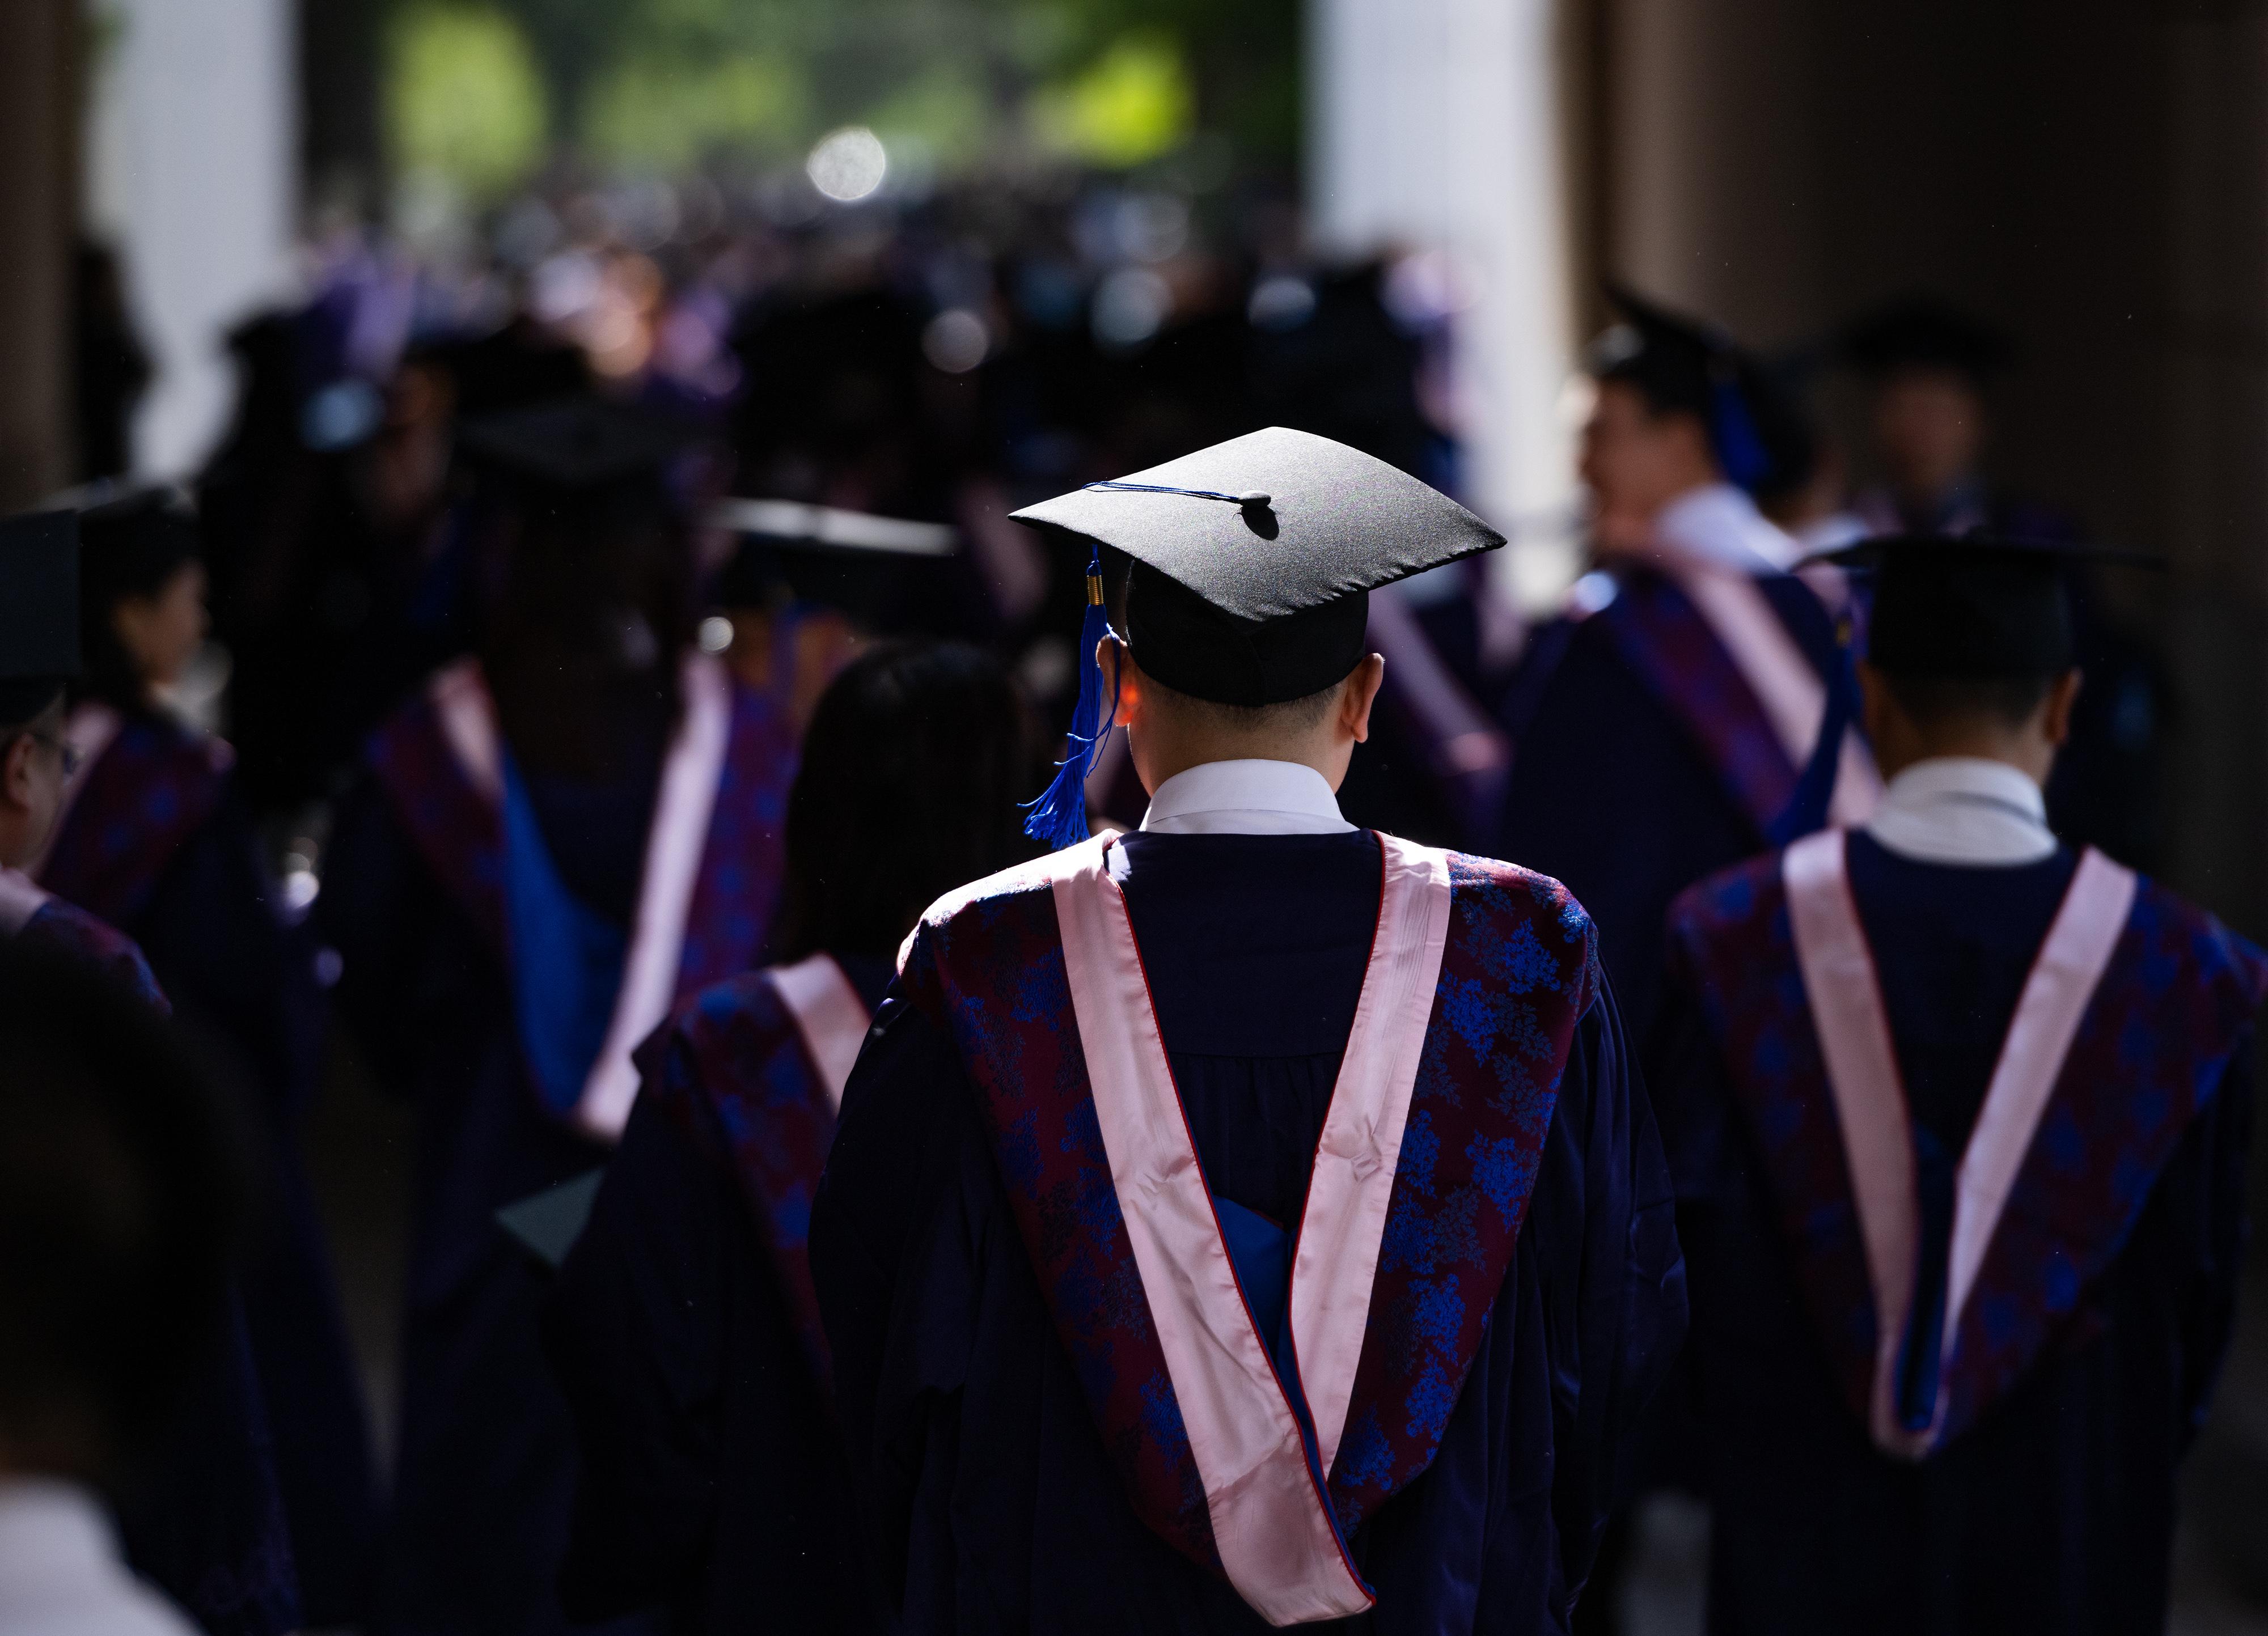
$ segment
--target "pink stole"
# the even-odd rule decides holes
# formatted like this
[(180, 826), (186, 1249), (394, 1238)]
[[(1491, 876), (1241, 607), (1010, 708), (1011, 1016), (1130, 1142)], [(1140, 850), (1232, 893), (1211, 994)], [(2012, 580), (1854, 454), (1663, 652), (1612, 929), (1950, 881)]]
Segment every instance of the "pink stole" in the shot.
[[(628, 952), (607, 1035), (573, 1112), (574, 1122), (592, 1135), (611, 1141), (620, 1136), (637, 1092), (638, 1073), (630, 1053), (665, 1019), (675, 997), (688, 916), (727, 746), (731, 714), (731, 685), (719, 662), (696, 654), (685, 662), (682, 716), (666, 756), (647, 842)], [(502, 746), (493, 704), (476, 662), (468, 660), (443, 670), (430, 685), (430, 696), (441, 731), (467, 781), (493, 809), (502, 803)]]
[(1958, 1171), (1937, 1403), (1932, 1426), (1917, 1433), (1900, 1426), (1892, 1404), (1896, 1362), (1911, 1317), (1920, 1228), (1910, 1117), (1877, 976), (1847, 879), (1845, 834), (1828, 829), (1795, 842), (1784, 855), (1783, 867), (1793, 942), (1840, 1127), (1876, 1313), (1876, 1346), (1869, 1419), (1874, 1441), (1887, 1452), (1918, 1460), (1933, 1449), (1944, 1431), (1951, 1368), (1965, 1309), (2016, 1178), (2087, 1009), (2126, 924), (2138, 887), (2135, 875), (2091, 848), (2084, 854), (2025, 985)]
[[(1674, 579), (1699, 613), (1755, 695), (1793, 767), (1800, 771), (1808, 763), (1824, 719), (1827, 699), (1824, 684), (1748, 572), (1680, 552), (1664, 552), (1653, 565)], [(1841, 747), (1829, 817), (1830, 825), (1847, 827), (1863, 823), (1878, 805), (1883, 789), (1869, 753), (1855, 729), (1846, 732)]]
[(822, 951), (789, 965), (772, 968), (766, 973), (794, 1025), (800, 1043), (832, 1112), (839, 1114), (843, 1091), (873, 1021), (865, 1003), (833, 958)]
[[(1222, 1568), (1241, 1597), (1273, 1625), (1350, 1617), (1374, 1602), (1346, 1555), (1327, 1494), (1308, 1461), (1298, 1419), (1244, 1300), (1181, 1106), (1122, 892), (1106, 869), (1108, 839), (1095, 840), (1046, 860), (1074, 1016), (1116, 1197), (1203, 1488)], [(1407, 1117), (1447, 942), (1452, 899), (1447, 855), (1381, 835), (1385, 866), (1379, 924), (1297, 1236), (1288, 1301), (1297, 1367), (1327, 1478), (1344, 1429)]]

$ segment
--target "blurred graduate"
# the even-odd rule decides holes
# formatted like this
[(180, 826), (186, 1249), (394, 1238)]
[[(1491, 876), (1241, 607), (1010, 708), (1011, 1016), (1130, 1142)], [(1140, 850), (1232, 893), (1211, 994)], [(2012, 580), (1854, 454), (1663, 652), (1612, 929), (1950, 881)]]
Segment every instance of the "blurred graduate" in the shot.
[[(1055, 853), (950, 893), (924, 913), (851, 1077), (812, 1220), (811, 1263), (880, 1594), (905, 1632), (1225, 1632), (1366, 1616), (1376, 1631), (1557, 1631), (1581, 1588), (1635, 1418), (1676, 1348), (1683, 1298), (1661, 1159), (1587, 915), (1558, 884), (1505, 863), (1425, 848), (1346, 824), (1333, 797), (1382, 679), (1363, 640), (1369, 593), (1404, 576), (1501, 544), (1500, 536), (1412, 477), (1323, 438), (1273, 429), (1020, 512), (1089, 563), (1088, 671), (1070, 759), (1033, 816)], [(1080, 793), (1093, 742), (1115, 707), (1151, 802), (1140, 832), (1089, 838)], [(1103, 607), (1104, 547), (1132, 559), (1116, 632)]]
[[(2004, 536), (2064, 542), (2080, 540), (2085, 533), (2072, 515), (1990, 480), (1985, 467), (1995, 432), (1995, 392), (2020, 362), (2015, 343), (1999, 329), (1938, 297), (1915, 294), (1894, 300), (1856, 318), (1841, 334), (1842, 353), (1867, 388), (1872, 459), (1880, 478), (1854, 501), (1855, 519), (1867, 533), (1922, 532), (1957, 536), (1980, 527)], [(2077, 661), (2088, 679), (2047, 789), (2051, 818), (2059, 833), (2146, 869), (2154, 864), (2163, 843), (2161, 789), (2170, 688), (2162, 658), (2118, 620), (2082, 559), (2066, 564)]]
[(594, 1619), (647, 1606), (667, 1608), (673, 1629), (703, 1632), (880, 1630), (887, 1623), (864, 1566), (847, 1495), (825, 1341), (806, 1254), (806, 1226), (845, 1081), (918, 913), (942, 891), (1032, 855), (1018, 804), (1035, 761), (1026, 708), (997, 664), (969, 648), (890, 643), (853, 662), (821, 698), (787, 810), (787, 886), (773, 967), (733, 978), (689, 999), (640, 1053), (644, 1083), (550, 1315), (551, 1349), (581, 1436), (582, 1467), (563, 1583), (570, 1614)]
[(361, 1618), (374, 1558), (378, 1497), (370, 1432), (327, 1246), (299, 1150), (300, 1118), (316, 1078), (324, 1011), (310, 928), (285, 906), (262, 856), (249, 810), (233, 784), (229, 745), (185, 721), (170, 704), (204, 637), (203, 575), (196, 517), (166, 490), (151, 489), (111, 501), (80, 514), (80, 628), (85, 671), (72, 686), (63, 735), (78, 763), (37, 878), (45, 888), (128, 933), (144, 952), (172, 1004), (225, 1048), (234, 1076), (257, 1093), (271, 1154), (271, 1217), (247, 1270), (243, 1296), (270, 1424), (307, 1624), (344, 1625)]
[(1880, 789), (1862, 743), (1838, 723), (1849, 715), (1849, 688), (1837, 689), (1837, 621), (1811, 584), (1791, 574), (1798, 547), (1757, 509), (1755, 495), (1801, 479), (1807, 443), (1793, 409), (1756, 363), (1719, 332), (1618, 290), (1613, 292), (1626, 318), (1594, 350), (1596, 403), (1583, 438), (1582, 474), (1593, 495), (1599, 569), (1578, 583), (1567, 618), (1535, 638), (1517, 720), (1500, 847), (1505, 855), (1562, 880), (1593, 915), (1632, 1038), (1645, 1038), (1660, 981), (1663, 912), (1683, 886), (1830, 812), (1845, 821), (1863, 818)]
[(1975, 536), (1896, 539), (1856, 548), (1875, 579), (1864, 682), (1867, 730), (1890, 785), (1866, 828), (1822, 831), (1694, 886), (1673, 909), (1668, 993), (1648, 1070), (1676, 1175), (1695, 1317), (1687, 1354), (1698, 1389), (1712, 1509), (1711, 1630), (1719, 1632), (2148, 1632), (2164, 1628), (2178, 1464), (2199, 1424), (2229, 1332), (2242, 1251), (2243, 1172), (2252, 1106), (2251, 1018), (2268, 987), (2268, 957), (2161, 886), (2050, 831), (2042, 793), (2080, 687), (2058, 549)]
[(484, 629), (477, 657), (444, 671), (372, 738), (365, 775), (342, 803), (317, 918), (343, 960), (336, 1004), (380, 1076), (416, 1103), (420, 1170), (404, 1341), (402, 1420), (380, 1611), (385, 1623), (423, 1631), (540, 1632), (562, 1622), (552, 1581), (565, 1541), (574, 1471), (571, 1427), (541, 1353), (535, 1320), (547, 1275), (497, 1229), (496, 1210), (597, 1167), (623, 1127), (638, 1088), (630, 1053), (682, 996), (757, 964), (780, 892), (783, 821), (794, 753), (793, 731), (773, 700), (735, 685), (720, 662), (694, 648), (694, 567), (686, 508), (670, 477), (681, 440), (668, 426), (593, 400), (574, 400), (468, 424), (464, 449), (479, 467)]
[[(212, 1636), (278, 1636), (306, 1623), (265, 1398), (238, 1284), (232, 1279), (222, 1298), (218, 1346), (189, 1361), (187, 1411), (160, 1427), (121, 1515), (126, 1556), (136, 1571), (170, 1594)], [(67, 691), (80, 674), (78, 517), (67, 510), (0, 521), (0, 934), (10, 944), (93, 972), (154, 1015), (171, 1010), (139, 946), (113, 926), (38, 885), (23, 870), (48, 849), (78, 755), (65, 737)]]

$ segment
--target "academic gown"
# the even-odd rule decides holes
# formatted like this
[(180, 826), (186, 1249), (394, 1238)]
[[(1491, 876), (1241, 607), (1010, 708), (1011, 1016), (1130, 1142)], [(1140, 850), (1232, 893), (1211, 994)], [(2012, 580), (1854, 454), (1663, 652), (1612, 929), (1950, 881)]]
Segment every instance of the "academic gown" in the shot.
[[(1783, 1220), (1786, 1168), (1769, 1166), (1728, 1080), (1720, 1029), (1701, 998), (1690, 944), (1677, 939), (1662, 1020), (1646, 1058), (1679, 1193), (1679, 1231), (1690, 1266), (1693, 1324), (1685, 1354), (1702, 1420), (1712, 1517), (1710, 1628), (1718, 1636), (1847, 1632), (1919, 1636), (1982, 1632), (2101, 1636), (2163, 1629), (2178, 1464), (2199, 1423), (2229, 1333), (2242, 1253), (2243, 1170), (2254, 1097), (2248, 1023), (2228, 1026), (2191, 1116), (2110, 1265), (2066, 1302), (2042, 1355), (1961, 1432), (1919, 1464), (1880, 1451), (1837, 1378), (1846, 1351), (1829, 1347), (1812, 1310)], [(1917, 862), (1856, 832), (1848, 838), (1848, 882), (1874, 961), (1916, 1133), (1921, 1288), (1942, 1290), (1953, 1211), (1953, 1164), (1966, 1147), (2018, 997), (2077, 865), (2067, 849), (2036, 863), (1990, 867)], [(1682, 920), (1713, 890), (1736, 893), (1758, 877), (1752, 868), (1705, 883), (1678, 906)], [(2117, 1147), (2067, 1164), (2093, 1176), (2128, 1162)], [(1826, 1218), (1859, 1229), (1830, 1198)]]
[[(894, 989), (855, 1072), (813, 1220), (812, 1262), (833, 1351), (843, 1424), (872, 1520), (881, 1579), (907, 1632), (1226, 1632), (1266, 1628), (1236, 1592), (1138, 1519), (1034, 1268), (963, 1059), (924, 1009)], [(1508, 1271), (1486, 1301), (1482, 1337), (1429, 1465), (1358, 1526), (1346, 1547), (1378, 1600), (1349, 1630), (1561, 1631), (1628, 1456), (1632, 1423), (1676, 1347), (1684, 1297), (1652, 1118), (1630, 1069), (1612, 995), (1602, 986), (1577, 1021)], [(1359, 831), (1318, 835), (1130, 834), (1112, 852), (1188, 1129), (1219, 1214), (1268, 1237), (1299, 1219), (1379, 918), (1380, 841)]]
[[(117, 1500), (122, 1551), (136, 1572), (159, 1587), (210, 1636), (275, 1636), (303, 1627), (300, 1587), (284, 1509), (274, 1442), (240, 1294), (232, 1283), (225, 1295), (217, 1346), (198, 1365), (176, 1426)], [(0, 869), (0, 933), (101, 972), (161, 1012), (171, 1009), (143, 953), (132, 940), (84, 910), (46, 893), (17, 871)]]
[[(1633, 565), (1594, 578), (1611, 600), (1594, 613), (1540, 632), (1519, 720), (1508, 723), (1514, 741), (1498, 854), (1562, 881), (1591, 914), (1631, 1038), (1643, 1042), (1652, 1026), (1661, 976), (1663, 918), (1674, 896), (1697, 879), (1763, 849), (1767, 825), (1793, 793), (1798, 766), (1764, 723), (1756, 696), (1675, 583), (1652, 569)], [(1837, 653), (1835, 627), (1816, 595), (1799, 578), (1768, 574), (1753, 582), (1815, 674), (1825, 678)]]
[[(668, 767), (659, 745), (622, 780), (603, 783), (523, 776), (516, 811), (548, 847), (553, 920), (513, 930), (504, 821), (462, 750), (468, 719), (446, 715), (443, 700), (465, 701), (476, 671), (447, 671), (372, 740), (368, 774), (342, 801), (317, 919), (342, 960), (335, 1001), (382, 1081), (409, 1097), (417, 1113), (417, 1170), (402, 1357), (401, 1423), (381, 1575), (379, 1626), (412, 1632), (549, 1632), (565, 1625), (554, 1585), (567, 1537), (575, 1471), (573, 1428), (540, 1343), (539, 1317), (552, 1276), (496, 1225), (496, 1211), (602, 1165), (610, 1143), (541, 1089), (533, 1051), (549, 1061), (566, 1047), (559, 1038), (529, 1040), (519, 1018), (549, 985), (523, 978), (583, 975), (562, 964), (563, 934), (613, 927), (618, 944), (643, 906), (650, 877), (643, 868), (665, 808)], [(680, 994), (756, 963), (778, 887), (780, 830), (794, 756), (788, 728), (769, 703), (733, 687), (721, 759), (706, 774), (712, 803), (678, 958), (668, 962)], [(615, 994), (592, 993), (572, 1009), (603, 1026)], [(489, 755), (501, 753), (481, 688), (470, 724), (487, 723)]]
[[(803, 1227), (833, 1124), (814, 1067), (768, 972), (738, 977), (694, 997), (640, 1054), (646, 1071), (640, 1096), (547, 1317), (547, 1346), (576, 1422), (582, 1460), (561, 1594), (571, 1617), (598, 1619), (644, 1608), (667, 1608), (673, 1631), (850, 1632), (884, 1628), (880, 1606), (857, 1566), (842, 1452), (807, 1272), (782, 1267), (782, 1258), (803, 1257)], [(869, 1016), (893, 975), (887, 961), (836, 956)]]
[(77, 781), (40, 876), (45, 886), (126, 931), (143, 948), (171, 1001), (222, 1049), (263, 1115), (269, 1149), (268, 1221), (244, 1280), (245, 1315), (267, 1408), (307, 1624), (321, 1627), (354, 1623), (364, 1609), (377, 1540), (377, 1481), (368, 1421), (328, 1251), (300, 1148), (300, 1119), (317, 1076), (323, 1008), (310, 928), (285, 914), (261, 858), (250, 815), (235, 786), (226, 745), (150, 713), (121, 717), (103, 706), (83, 706), (71, 719), (70, 736), (96, 750)]

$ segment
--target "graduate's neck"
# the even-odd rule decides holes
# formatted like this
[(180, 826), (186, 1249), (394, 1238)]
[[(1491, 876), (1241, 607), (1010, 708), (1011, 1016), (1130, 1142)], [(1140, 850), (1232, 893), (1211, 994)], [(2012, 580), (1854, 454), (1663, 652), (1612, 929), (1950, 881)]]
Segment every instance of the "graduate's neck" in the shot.
[(1149, 679), (1114, 640), (1101, 643), (1106, 693), (1116, 680), (1119, 720), (1127, 729), (1130, 751), (1144, 789), (1152, 795), (1166, 781), (1193, 767), (1218, 761), (1252, 759), (1284, 761), (1313, 767), (1336, 790), (1344, 781), (1354, 745), (1367, 739), (1371, 710), (1384, 673), (1384, 657), (1370, 654), (1323, 700), (1251, 709), (1213, 706), (1172, 693)]
[(1888, 781), (1910, 767), (1928, 760), (1953, 758), (1992, 760), (2012, 766), (2044, 789), (2059, 749), (2068, 737), (2073, 708), (2080, 686), (2080, 672), (2073, 669), (2046, 685), (2036, 701), (2021, 712), (1995, 704), (1993, 685), (1976, 687), (1977, 698), (1964, 704), (1941, 696), (1928, 697), (1929, 708), (1912, 708), (1924, 691), (1909, 685), (1903, 690), (1871, 664), (1859, 665), (1867, 731), (1881, 778)]

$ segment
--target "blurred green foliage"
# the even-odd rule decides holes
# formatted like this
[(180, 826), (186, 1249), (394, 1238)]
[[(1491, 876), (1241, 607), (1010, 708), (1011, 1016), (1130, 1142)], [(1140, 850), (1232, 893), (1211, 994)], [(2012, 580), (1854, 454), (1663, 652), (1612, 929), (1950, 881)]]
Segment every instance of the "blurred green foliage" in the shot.
[(461, 0), (413, 0), (396, 8), (387, 29), (389, 65), (385, 99), (388, 131), (397, 160), (407, 171), (444, 178), (470, 198), (485, 200), (523, 182), (541, 155), (549, 125), (549, 101), (542, 76), (524, 33), (511, 16), (491, 6)]
[[(1106, 166), (1131, 166), (1173, 151), (1200, 134), (1221, 139), (1247, 165), (1288, 168), (1297, 150), (1300, 0), (396, 0), (388, 73), (397, 163), (438, 169), (467, 193), (492, 192), (504, 172), (533, 164), (524, 135), (532, 109), (546, 143), (611, 168), (675, 170), (698, 164), (762, 165), (793, 158), (828, 128), (854, 121), (917, 144), (944, 168), (1050, 152)], [(525, 68), (533, 63), (541, 82), (531, 96)]]

